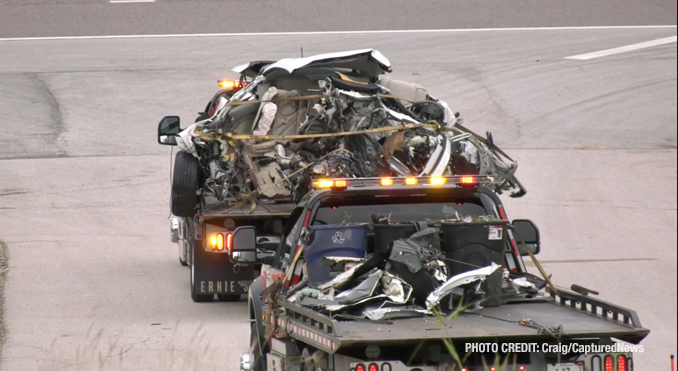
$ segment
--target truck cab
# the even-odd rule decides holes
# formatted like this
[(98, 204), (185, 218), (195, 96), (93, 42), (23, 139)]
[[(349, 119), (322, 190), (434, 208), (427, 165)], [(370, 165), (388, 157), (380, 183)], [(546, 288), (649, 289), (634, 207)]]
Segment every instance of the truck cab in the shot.
[[(251, 324), (251, 352), (243, 356), (242, 370), (286, 370), (296, 366), (301, 370), (369, 371), (418, 370), (512, 370), (585, 371), (614, 369), (627, 371), (633, 369), (632, 352), (586, 353), (574, 351), (561, 356), (557, 347), (543, 348), (544, 344), (556, 346), (563, 343), (596, 345), (614, 343), (612, 338), (637, 345), (650, 332), (642, 327), (636, 313), (631, 310), (594, 299), (587, 295), (547, 284), (548, 278), (535, 276), (527, 272), (523, 258), (540, 252), (539, 230), (533, 222), (524, 219), (510, 222), (499, 197), (484, 186), (494, 180), (487, 177), (460, 177), (345, 179), (318, 181), (315, 190), (307, 194), (292, 212), (282, 234), (274, 256), (262, 267), (261, 276), (254, 280), (247, 295)], [(438, 227), (441, 221), (462, 217), (473, 221), (492, 219), (507, 224), (500, 242), (491, 246), (476, 246), (445, 253), (452, 262), (473, 263), (483, 266), (498, 261), (506, 278), (527, 280), (547, 289), (544, 296), (514, 296), (498, 293), (497, 301), (473, 313), (458, 313), (458, 317), (441, 319), (437, 317), (394, 319), (388, 321), (348, 320), (323, 314), (293, 302), (272, 296), (271, 292), (290, 293), (305, 285), (310, 275), (303, 251), (304, 235), (316, 226), (349, 225), (368, 225), (365, 256), (370, 256), (379, 250), (380, 236), (374, 232), (384, 217), (390, 224), (411, 223), (416, 232)], [(234, 233), (234, 259), (245, 262), (257, 261), (262, 249), (256, 246), (256, 229), (247, 229)], [(498, 353), (466, 352), (467, 346), (481, 343), (496, 344)], [(508, 351), (510, 343), (540, 344), (539, 351)], [(491, 364), (513, 356), (511, 364), (500, 368)], [(456, 352), (468, 355), (461, 360), (450, 356)]]

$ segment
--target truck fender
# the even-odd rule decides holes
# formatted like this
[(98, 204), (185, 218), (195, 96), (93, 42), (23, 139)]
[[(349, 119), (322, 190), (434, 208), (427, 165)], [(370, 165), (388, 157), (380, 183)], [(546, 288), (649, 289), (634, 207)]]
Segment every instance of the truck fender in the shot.
[(265, 349), (261, 343), (261, 340), (265, 333), (265, 325), (262, 320), (263, 300), (260, 298), (263, 291), (262, 277), (260, 276), (253, 281), (248, 292), (248, 305), (250, 321), (256, 323), (256, 327), (258, 331), (259, 349)]

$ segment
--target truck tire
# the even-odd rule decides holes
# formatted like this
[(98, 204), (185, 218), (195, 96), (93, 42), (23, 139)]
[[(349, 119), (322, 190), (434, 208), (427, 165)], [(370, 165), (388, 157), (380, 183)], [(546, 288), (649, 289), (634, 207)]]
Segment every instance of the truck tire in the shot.
[(198, 204), (198, 199), (197, 192), (199, 188), (199, 175), (200, 169), (198, 161), (195, 157), (185, 152), (179, 151), (175, 158), (174, 170), (172, 184), (171, 204), (172, 214), (176, 216), (191, 218), (196, 214), (196, 207)]
[(213, 300), (214, 295), (206, 294), (197, 294), (195, 288), (194, 278), (195, 270), (195, 264), (193, 264), (194, 260), (195, 249), (195, 245), (194, 243), (192, 248), (191, 248), (189, 257), (190, 259), (189, 263), (190, 267), (190, 283), (191, 297), (194, 302), (198, 303), (209, 302)]
[(260, 341), (256, 322), (252, 322), (251, 327), (250, 353), (252, 354), (253, 358), (253, 366), (252, 371), (266, 371), (265, 350), (263, 353), (260, 349)]

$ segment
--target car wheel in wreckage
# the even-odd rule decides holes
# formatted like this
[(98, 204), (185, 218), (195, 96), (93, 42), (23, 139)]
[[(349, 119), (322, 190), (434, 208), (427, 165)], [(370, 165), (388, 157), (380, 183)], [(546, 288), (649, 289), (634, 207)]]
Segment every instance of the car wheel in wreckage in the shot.
[(172, 214), (176, 216), (191, 218), (195, 215), (198, 202), (198, 197), (197, 192), (199, 188), (199, 184), (200, 166), (197, 158), (185, 152), (182, 151), (177, 153), (175, 160), (172, 184), (171, 203)]

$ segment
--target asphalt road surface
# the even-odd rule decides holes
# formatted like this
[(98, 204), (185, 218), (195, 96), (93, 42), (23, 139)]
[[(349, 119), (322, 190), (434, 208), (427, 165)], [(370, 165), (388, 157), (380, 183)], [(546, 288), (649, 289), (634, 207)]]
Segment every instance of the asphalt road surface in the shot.
[(124, 3), (129, 0), (110, 0), (123, 3), (111, 3), (106, 0), (0, 0), (0, 37), (80, 36), (103, 35), (208, 33), (234, 32), (417, 29), (509, 27), (655, 25), (676, 25), (676, 3), (670, 0), (611, 0), (601, 1), (579, 0), (421, 0), (343, 0), (339, 2), (307, 0), (267, 0), (245, 1), (223, 0), (158, 0), (154, 3)]
[[(291, 35), (0, 41), (0, 239), (8, 245), (9, 267), (4, 296), (5, 343), (0, 360), (1, 370), (237, 370), (238, 356), (248, 348), (249, 330), (245, 303), (194, 304), (189, 297), (189, 270), (178, 265), (176, 247), (169, 242), (169, 148), (156, 145), (156, 124), (163, 115), (176, 114), (190, 122), (216, 89), (216, 79), (231, 76), (230, 67), (248, 60), (296, 56), (302, 46), (306, 55), (368, 47), (378, 48), (392, 61), (395, 77), (418, 82), (462, 113), (471, 129), (492, 131), (498, 144), (520, 161), (519, 177), (530, 192), (524, 199), (507, 201), (511, 218), (531, 218), (541, 226), (544, 244), (540, 258), (558, 286), (576, 283), (601, 292), (601, 298), (634, 309), (652, 333), (644, 343), (646, 352), (635, 354), (638, 371), (668, 369), (669, 354), (676, 354), (677, 261), (676, 42), (583, 61), (564, 58), (674, 36), (676, 28), (607, 29), (503, 30), (473, 32)], [(159, 2), (151, 4), (110, 4), (104, 1), (0, 1), (0, 38), (137, 34), (339, 30), (641, 25), (676, 24), (675, 3), (614, 1), (605, 6), (575, 1), (566, 6), (557, 1), (438, 1), (422, 7), (398, 3), (407, 15), (384, 3), (355, 2), (356, 12), (351, 14), (310, 2), (262, 2), (259, 9), (247, 2)], [(237, 9), (239, 17), (215, 9)], [(265, 9), (283, 9), (272, 18)]]

